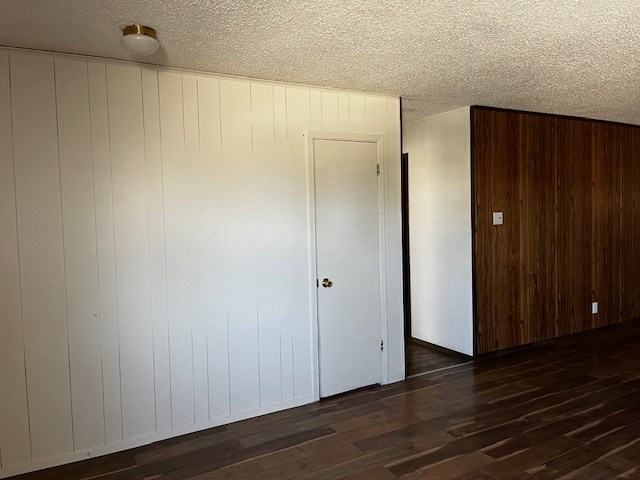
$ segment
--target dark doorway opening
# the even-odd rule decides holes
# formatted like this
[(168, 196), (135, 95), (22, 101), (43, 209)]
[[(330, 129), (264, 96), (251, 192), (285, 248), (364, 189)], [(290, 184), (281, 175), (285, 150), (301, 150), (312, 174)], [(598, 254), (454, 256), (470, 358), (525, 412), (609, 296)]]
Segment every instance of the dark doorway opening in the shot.
[(403, 273), (403, 295), (404, 317), (404, 325), (405, 339), (411, 338), (411, 302), (410, 279), (410, 259), (409, 236), (409, 157), (408, 153), (402, 153), (401, 160), (401, 206), (402, 228), (402, 251)]

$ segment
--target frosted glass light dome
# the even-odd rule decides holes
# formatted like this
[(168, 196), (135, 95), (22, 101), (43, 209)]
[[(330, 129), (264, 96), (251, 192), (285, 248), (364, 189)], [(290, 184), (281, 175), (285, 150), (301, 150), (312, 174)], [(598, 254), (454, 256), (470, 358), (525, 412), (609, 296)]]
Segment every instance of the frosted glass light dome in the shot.
[(136, 24), (126, 26), (123, 30), (122, 44), (130, 51), (136, 55), (143, 56), (151, 55), (157, 51), (159, 47), (159, 43), (156, 37), (156, 31), (152, 28)]

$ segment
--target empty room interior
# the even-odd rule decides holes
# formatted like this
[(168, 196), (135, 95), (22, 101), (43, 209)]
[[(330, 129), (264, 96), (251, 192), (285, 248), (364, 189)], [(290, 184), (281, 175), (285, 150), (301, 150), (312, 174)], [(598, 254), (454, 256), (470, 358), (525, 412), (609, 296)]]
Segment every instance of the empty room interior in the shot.
[(26, 480), (103, 480), (324, 479), (599, 480), (640, 478), (640, 3), (627, 0), (434, 0), (305, 1), (301, 0), (5, 0), (0, 3), (0, 478)]

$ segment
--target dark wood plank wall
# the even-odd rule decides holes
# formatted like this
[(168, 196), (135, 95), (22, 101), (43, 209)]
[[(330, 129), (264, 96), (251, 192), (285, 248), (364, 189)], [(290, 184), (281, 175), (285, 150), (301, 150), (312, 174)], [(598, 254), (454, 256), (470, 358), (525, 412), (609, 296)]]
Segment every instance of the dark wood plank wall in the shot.
[[(475, 253), (476, 353), (483, 354), (614, 324), (640, 317), (640, 128), (596, 121), (478, 107), (472, 110), (473, 133), (474, 237)], [(492, 226), (493, 211), (504, 211), (504, 225)], [(599, 302), (599, 313), (592, 316), (591, 307), (593, 301)]]

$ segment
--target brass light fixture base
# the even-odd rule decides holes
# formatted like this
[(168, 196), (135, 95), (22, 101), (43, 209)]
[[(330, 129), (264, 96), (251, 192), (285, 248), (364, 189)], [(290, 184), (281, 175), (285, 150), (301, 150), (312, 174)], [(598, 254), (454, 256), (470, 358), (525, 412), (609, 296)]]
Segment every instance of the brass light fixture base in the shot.
[(145, 26), (138, 24), (133, 24), (127, 26), (122, 29), (123, 36), (132, 34), (137, 35), (143, 35), (151, 37), (157, 40), (157, 35), (156, 30), (150, 27)]

